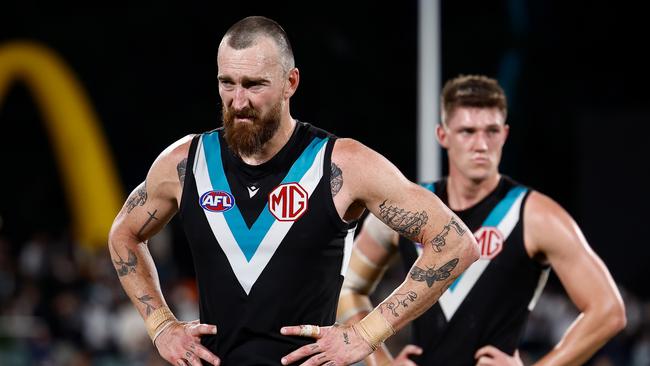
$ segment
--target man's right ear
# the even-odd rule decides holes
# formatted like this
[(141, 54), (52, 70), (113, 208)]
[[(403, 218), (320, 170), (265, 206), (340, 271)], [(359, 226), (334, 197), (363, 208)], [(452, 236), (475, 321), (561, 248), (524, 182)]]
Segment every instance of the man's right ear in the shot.
[(446, 149), (447, 147), (447, 136), (448, 138), (447, 132), (444, 127), (441, 123), (439, 123), (436, 128), (436, 136), (439, 143), (442, 147)]

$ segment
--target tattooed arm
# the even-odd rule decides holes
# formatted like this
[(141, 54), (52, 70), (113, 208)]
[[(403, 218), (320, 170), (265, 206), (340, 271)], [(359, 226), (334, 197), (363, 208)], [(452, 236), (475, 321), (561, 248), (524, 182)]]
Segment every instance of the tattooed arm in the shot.
[[(180, 140), (162, 152), (152, 165), (144, 182), (131, 193), (115, 220), (109, 234), (109, 251), (121, 284), (134, 305), (145, 321), (153, 313), (167, 305), (163, 296), (154, 263), (148, 248), (148, 240), (163, 228), (178, 210), (186, 166), (191, 135)], [(155, 343), (161, 355), (168, 361), (175, 364), (182, 358), (198, 361), (200, 357), (215, 364), (217, 358), (194, 339), (201, 334), (216, 334), (216, 327), (194, 323), (173, 322), (159, 335)]]
[[(347, 221), (356, 219), (362, 214), (365, 207), (392, 229), (410, 239), (424, 244), (423, 252), (402, 284), (374, 310), (396, 331), (400, 329), (427, 310), (465, 269), (478, 258), (478, 248), (475, 240), (465, 225), (432, 193), (408, 180), (385, 158), (354, 140), (338, 139), (333, 151), (332, 161), (341, 171), (342, 182), (334, 200), (340, 216)], [(317, 344), (303, 347), (285, 357), (284, 361), (290, 363), (304, 357), (311, 357), (307, 365), (322, 363), (320, 358), (324, 353), (336, 366), (358, 361), (371, 353), (377, 344), (368, 345), (355, 326), (322, 327)], [(300, 334), (300, 328), (288, 327), (283, 329), (284, 334)]]
[[(478, 258), (478, 248), (474, 238), (462, 221), (431, 192), (409, 181), (387, 160), (377, 153), (358, 143), (347, 141), (342, 147), (350, 159), (347, 164), (341, 167), (343, 174), (347, 173), (350, 179), (345, 181), (342, 191), (348, 188), (351, 196), (355, 197), (355, 202), (361, 202), (381, 221), (404, 237), (423, 244), (423, 251), (404, 281), (395, 291), (378, 306), (385, 318), (396, 331), (428, 309), (440, 296), (456, 277)], [(360, 169), (361, 164), (370, 165), (370, 169)]]

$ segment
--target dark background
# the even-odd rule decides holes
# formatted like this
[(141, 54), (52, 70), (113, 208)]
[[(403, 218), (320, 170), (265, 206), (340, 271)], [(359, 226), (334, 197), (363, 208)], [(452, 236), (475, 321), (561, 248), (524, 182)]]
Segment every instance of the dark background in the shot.
[[(271, 4), (145, 2), (138, 5), (70, 5), (22, 0), (0, 4), (0, 41), (20, 39), (36, 40), (56, 50), (77, 73), (94, 105), (114, 155), (126, 192), (142, 181), (153, 159), (169, 144), (188, 133), (204, 131), (221, 125), (216, 76), (216, 47), (225, 30), (242, 17), (253, 14), (267, 15), (281, 23), (289, 34), (301, 74), (301, 85), (291, 104), (293, 117), (314, 123), (340, 136), (356, 138), (388, 157), (411, 179), (415, 179), (415, 129), (417, 105), (417, 1), (382, 6), (370, 1)], [(482, 73), (499, 79), (509, 95), (511, 134), (505, 150), (501, 171), (555, 198), (575, 217), (595, 250), (604, 258), (616, 280), (646, 299), (650, 295), (649, 274), (650, 244), (642, 230), (647, 220), (648, 192), (647, 131), (650, 95), (647, 56), (643, 55), (648, 35), (641, 12), (621, 2), (513, 1), (441, 1), (442, 81), (461, 73)], [(40, 115), (26, 88), (18, 82), (8, 93), (0, 108), (0, 153), (4, 158), (0, 210), (5, 235), (22, 237), (31, 229), (59, 230), (69, 223), (58, 175)]]
[[(158, 153), (182, 136), (215, 128), (221, 124), (216, 75), (216, 51), (220, 38), (230, 25), (247, 15), (266, 15), (280, 22), (290, 36), (302, 82), (290, 105), (295, 118), (313, 123), (340, 136), (356, 138), (386, 156), (410, 178), (416, 180), (417, 48), (418, 3), (412, 0), (383, 4), (374, 1), (282, 2), (220, 2), (190, 3), (158, 0), (123, 6), (108, 2), (89, 4), (28, 1), (5, 1), (0, 4), (0, 42), (21, 39), (38, 41), (58, 52), (77, 74), (94, 106), (113, 153), (126, 193), (140, 183)], [(649, 270), (650, 246), (645, 229), (648, 221), (648, 133), (650, 89), (647, 22), (644, 12), (623, 1), (441, 1), (441, 80), (461, 74), (480, 73), (497, 78), (508, 93), (510, 133), (501, 167), (502, 172), (547, 194), (564, 206), (578, 222), (594, 250), (603, 258), (617, 283), (638, 298), (650, 300)], [(66, 236), (70, 217), (41, 115), (26, 86), (16, 83), (0, 103), (0, 153), (3, 169), (0, 192), (0, 235), (14, 243), (13, 251), (36, 232)], [(185, 274), (193, 272), (182, 234), (175, 230), (175, 253)]]

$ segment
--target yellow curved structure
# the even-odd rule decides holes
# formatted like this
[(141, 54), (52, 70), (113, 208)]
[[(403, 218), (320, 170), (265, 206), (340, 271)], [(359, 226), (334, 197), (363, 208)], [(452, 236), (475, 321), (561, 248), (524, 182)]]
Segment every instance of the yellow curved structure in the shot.
[(110, 226), (121, 205), (123, 195), (112, 159), (97, 118), (89, 101), (75, 76), (62, 59), (51, 50), (37, 43), (17, 41), (0, 45), (0, 108), (8, 89), (14, 82), (24, 82), (33, 94), (37, 105), (40, 109), (56, 154), (57, 160), (64, 182), (68, 204), (72, 215), (75, 238), (85, 246), (96, 247), (105, 244)]

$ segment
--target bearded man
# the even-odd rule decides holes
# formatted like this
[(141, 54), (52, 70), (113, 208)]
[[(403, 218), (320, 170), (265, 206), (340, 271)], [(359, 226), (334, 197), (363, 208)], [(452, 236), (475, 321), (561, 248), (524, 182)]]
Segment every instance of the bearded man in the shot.
[[(406, 179), (388, 160), (355, 140), (338, 138), (307, 123), (292, 118), (288, 105), (299, 84), (299, 74), (286, 33), (277, 23), (265, 17), (248, 17), (234, 24), (223, 37), (218, 50), (218, 77), (224, 126), (213, 131), (185, 137), (165, 149), (150, 168), (145, 182), (135, 189), (116, 218), (109, 237), (109, 249), (123, 287), (142, 316), (150, 336), (162, 357), (174, 365), (199, 365), (203, 362), (237, 366), (290, 364), (307, 358), (307, 364), (346, 365), (365, 358), (392, 334), (429, 308), (460, 273), (479, 257), (476, 242), (463, 223), (432, 193)], [(430, 243), (416, 263), (422, 268), (443, 267), (446, 275), (429, 283), (408, 278), (381, 304), (359, 323), (333, 327), (339, 294), (348, 263), (356, 223), (366, 208), (395, 230), (420, 243)], [(147, 243), (178, 211), (192, 252), (199, 293), (200, 320), (188, 323), (177, 320), (165, 302)], [(444, 232), (445, 225), (454, 225), (458, 231)], [(433, 243), (447, 242), (441, 251)]]

